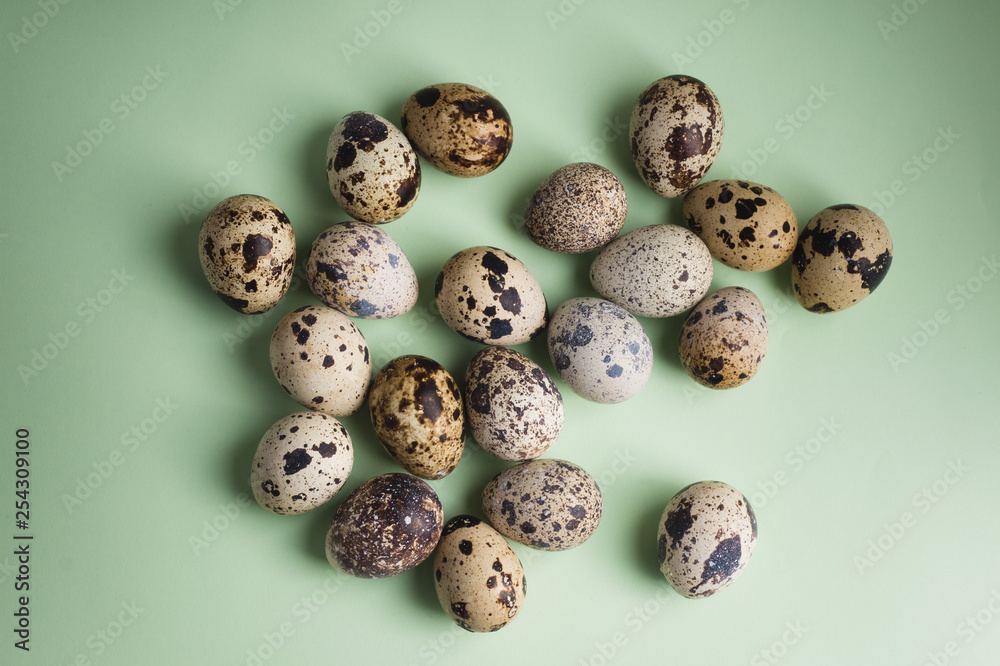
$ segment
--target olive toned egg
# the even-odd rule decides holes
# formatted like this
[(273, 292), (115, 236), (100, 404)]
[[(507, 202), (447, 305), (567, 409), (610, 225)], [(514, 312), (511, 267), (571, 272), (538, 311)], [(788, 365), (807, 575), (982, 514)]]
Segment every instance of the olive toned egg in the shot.
[(768, 330), (764, 309), (758, 298), (750, 290), (740, 287), (726, 287), (710, 294), (694, 307), (681, 328), (679, 347), (681, 362), (690, 376), (704, 386), (717, 389), (727, 389), (742, 385), (756, 374), (767, 352)]

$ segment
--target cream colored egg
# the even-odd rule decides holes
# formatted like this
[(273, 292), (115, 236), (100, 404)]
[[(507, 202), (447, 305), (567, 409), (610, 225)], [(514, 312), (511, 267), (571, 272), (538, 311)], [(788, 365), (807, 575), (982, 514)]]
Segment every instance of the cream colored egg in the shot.
[(679, 344), (680, 359), (688, 374), (699, 383), (710, 388), (727, 389), (742, 385), (756, 374), (767, 352), (768, 342), (768, 330), (764, 308), (758, 298), (750, 290), (740, 287), (726, 287), (710, 294), (697, 305), (688, 316), (681, 329)]

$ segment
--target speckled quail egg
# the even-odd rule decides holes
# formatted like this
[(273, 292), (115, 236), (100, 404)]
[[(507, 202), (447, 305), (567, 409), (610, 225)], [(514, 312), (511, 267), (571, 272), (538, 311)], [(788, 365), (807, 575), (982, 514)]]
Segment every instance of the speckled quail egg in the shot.
[(768, 330), (764, 308), (754, 293), (742, 287), (726, 287), (711, 294), (701, 301), (688, 316), (681, 329), (679, 344), (680, 359), (688, 374), (699, 383), (710, 388), (727, 389), (742, 385), (756, 374), (766, 354), (768, 345)]
[(263, 508), (278, 514), (300, 514), (318, 507), (334, 497), (348, 479), (353, 467), (353, 451), (351, 439), (346, 429), (332, 416), (311, 411), (305, 411), (288, 415), (280, 419), (269, 428), (259, 443), (251, 468), (251, 484), (254, 497)]
[(443, 511), (438, 496), (426, 482), (404, 473), (389, 473), (369, 479), (353, 491), (338, 508), (333, 518), (326, 537), (326, 553), (328, 561), (336, 569), (361, 578), (383, 578), (399, 574), (416, 566), (433, 552), (441, 535), (443, 524)]
[(566, 550), (580, 545), (590, 538), (599, 525), (603, 508), (601, 493), (594, 478), (580, 467), (564, 460), (548, 459), (537, 459), (516, 465), (503, 471), (491, 480), (484, 489), (482, 505), (486, 517), (501, 534), (516, 541), (541, 550), (556, 551)]
[(504, 460), (521, 461), (532, 459), (544, 454), (558, 438), (564, 423), (564, 407), (562, 397), (552, 378), (533, 360), (514, 350), (504, 347), (486, 347), (478, 352), (469, 364), (466, 376), (466, 417), (473, 436), (486, 451)]
[(487, 174), (497, 168), (508, 156), (512, 143), (512, 124), (508, 112), (496, 98), (485, 90), (464, 83), (443, 83), (425, 87), (410, 96), (403, 105), (401, 117), (401, 129), (411, 141), (418, 154), (426, 159), (435, 167), (449, 174), (462, 177), (475, 177)]
[(797, 299), (802, 306), (811, 312), (824, 313), (839, 311), (848, 308), (864, 299), (881, 284), (890, 267), (892, 259), (892, 241), (885, 223), (870, 209), (850, 204), (841, 204), (824, 209), (811, 219), (801, 233), (793, 254), (792, 284)]
[(492, 345), (517, 345), (537, 337), (545, 328), (548, 315), (547, 304), (540, 285), (524, 264), (512, 255), (500, 249), (482, 246), (467, 249), (453, 255), (446, 263), (437, 277), (435, 285), (436, 304), (445, 322), (454, 330), (468, 339)]
[(652, 190), (662, 197), (676, 197), (696, 186), (712, 165), (720, 149), (724, 131), (724, 119), (719, 101), (711, 89), (701, 81), (690, 76), (674, 75), (657, 80), (645, 89), (634, 105), (629, 124), (632, 157), (641, 177)]
[(384, 319), (404, 314), (414, 306), (418, 297), (418, 284), (414, 270), (402, 250), (393, 238), (379, 227), (364, 222), (346, 222), (333, 226), (321, 233), (313, 243), (304, 268), (313, 293), (325, 304), (350, 316), (365, 319)]
[(376, 434), (390, 455), (409, 472), (426, 479), (439, 479), (448, 475), (457, 465), (463, 453), (465, 440), (462, 396), (454, 379), (442, 365), (425, 356), (410, 355), (395, 358), (378, 372), (372, 382), (369, 399), (370, 415)]
[(719, 481), (703, 481), (685, 487), (672, 498), (663, 512), (658, 531), (658, 555), (661, 571), (674, 589), (686, 598), (705, 598), (729, 586), (740, 574), (749, 560), (755, 547), (757, 532), (755, 515), (745, 496), (733, 487)]
[(525, 577), (519, 558), (501, 534), (484, 522), (470, 515), (461, 515), (453, 518), (445, 525), (435, 553), (434, 564), (435, 587), (439, 601), (446, 614), (461, 627), (472, 632), (491, 632), (501, 629), (514, 619), (523, 606), (526, 587)]
[(244, 194), (227, 198), (216, 205), (208, 214), (200, 230), (198, 243), (201, 267), (211, 287), (221, 300), (234, 309), (245, 314), (258, 314), (273, 308), (284, 296), (290, 285), (295, 265), (295, 240), (291, 224), (284, 212), (268, 199), (256, 195)]
[(296, 401), (311, 409), (339, 417), (354, 414), (364, 405), (372, 374), (369, 349), (363, 336), (351, 319), (339, 312), (325, 306), (305, 306), (292, 311), (280, 320), (275, 329), (270, 342), (270, 362), (275, 376), (282, 388)]
[(798, 226), (794, 212), (786, 200), (774, 190), (756, 183), (734, 180), (718, 180), (700, 184), (685, 195), (682, 208), (688, 227), (704, 241), (714, 258), (735, 269), (747, 271), (765, 271), (777, 267), (792, 255), (798, 236)]
[(639, 228), (614, 240), (595, 257), (590, 270), (591, 283), (600, 295), (637, 316), (666, 317), (679, 314), (692, 308), (709, 290), (714, 271), (712, 257), (704, 242), (692, 232), (677, 225), (659, 224)]
[(361, 221), (377, 224), (390, 222), (399, 218), (412, 207), (419, 191), (421, 178), (419, 161), (407, 137), (389, 121), (375, 114), (357, 111), (346, 115), (335, 127), (329, 139), (327, 151), (327, 175), (330, 188), (337, 201), (347, 214)]
[(525, 216), (525, 229), (529, 237), (540, 246), (558, 252), (575, 254), (588, 252), (604, 246), (617, 235), (624, 225), (628, 207), (625, 189), (617, 177), (606, 168), (593, 163), (575, 163), (560, 168), (545, 180), (530, 199)]
[(553, 315), (548, 329), (548, 348), (551, 359), (561, 379), (577, 394), (589, 400), (600, 403), (617, 403), (631, 398), (641, 390), (651, 374), (653, 359), (652, 346), (640, 323), (628, 312), (611, 302), (595, 298), (581, 297), (567, 300), (559, 306)]

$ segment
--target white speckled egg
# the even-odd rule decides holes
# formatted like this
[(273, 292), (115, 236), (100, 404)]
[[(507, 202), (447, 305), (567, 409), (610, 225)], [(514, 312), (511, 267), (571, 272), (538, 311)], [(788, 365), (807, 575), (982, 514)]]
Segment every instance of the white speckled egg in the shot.
[(764, 309), (760, 301), (750, 290), (740, 287), (726, 287), (711, 294), (701, 301), (689, 315), (682, 326), (679, 343), (680, 359), (688, 374), (699, 383), (710, 388), (727, 389), (742, 385), (756, 374), (766, 354), (768, 345), (768, 329)]
[(871, 210), (851, 204), (841, 204), (824, 209), (811, 219), (801, 233), (793, 254), (792, 284), (797, 299), (802, 306), (812, 312), (825, 313), (843, 310), (856, 304), (865, 298), (881, 284), (891, 266), (893, 246), (889, 232), (884, 222)]
[(349, 317), (326, 306), (304, 306), (289, 313), (278, 322), (270, 342), (270, 362), (275, 376), (282, 388), (295, 400), (308, 408), (338, 417), (354, 414), (364, 405), (372, 374), (369, 350), (364, 337)]
[(651, 374), (653, 359), (652, 346), (640, 323), (622, 308), (610, 302), (596, 298), (582, 297), (567, 300), (558, 307), (550, 321), (548, 335), (548, 350), (553, 363), (562, 380), (577, 394), (589, 400), (600, 403), (618, 403), (633, 397), (643, 387)]
[(719, 101), (713, 92), (702, 81), (689, 76), (675, 75), (659, 79), (646, 88), (635, 103), (630, 119), (629, 129), (632, 157), (641, 177), (651, 189), (659, 195), (668, 198), (680, 196), (698, 184), (712, 165), (720, 149), (724, 131), (724, 119)]
[(594, 478), (580, 467), (564, 460), (538, 459), (516, 465), (503, 471), (488, 483), (483, 492), (483, 509), (487, 518), (501, 534), (516, 541), (541, 550), (556, 551), (566, 550), (580, 545), (592, 536), (600, 523), (603, 507), (601, 493)]
[(473, 436), (486, 451), (504, 460), (521, 461), (535, 458), (546, 452), (559, 436), (564, 423), (564, 407), (561, 395), (553, 380), (539, 365), (523, 354), (505, 347), (486, 347), (478, 352), (470, 362), (466, 375), (466, 417)]
[(751, 557), (756, 543), (757, 527), (754, 512), (745, 496), (733, 487), (719, 481), (703, 481), (685, 487), (670, 500), (663, 513), (658, 532), (658, 555), (661, 571), (674, 589), (686, 598), (701, 598), (709, 596), (727, 587), (738, 577)]
[(353, 451), (351, 439), (345, 428), (332, 416), (311, 411), (303, 411), (281, 418), (269, 428), (259, 443), (251, 468), (251, 484), (254, 497), (263, 508), (278, 514), (301, 514), (322, 505), (337, 494), (349, 477), (353, 466)]
[(461, 627), (472, 632), (492, 632), (503, 628), (517, 616), (524, 603), (526, 583), (520, 560), (503, 536), (486, 523), (470, 515), (462, 515), (454, 517), (445, 525), (435, 553), (434, 564), (435, 587), (439, 601), (446, 614)]
[(361, 221), (375, 224), (386, 223), (397, 219), (411, 208), (419, 192), (421, 176), (418, 158), (406, 136), (389, 121), (377, 115), (358, 111), (348, 114), (336, 125), (329, 139), (327, 151), (327, 175), (330, 188), (335, 198), (347, 214)]
[(637, 316), (666, 317), (679, 314), (692, 308), (707, 292), (712, 281), (714, 269), (711, 254), (703, 241), (692, 232), (677, 225), (659, 224), (639, 228), (614, 240), (595, 257), (590, 270), (591, 283), (599, 294)]
[(284, 212), (268, 199), (254, 195), (244, 194), (227, 198), (219, 203), (210, 211), (202, 225), (199, 235), (199, 256), (202, 269), (211, 287), (221, 300), (234, 309), (245, 314), (257, 314), (272, 309), (282, 298), (290, 286), (295, 264), (295, 240), (291, 224)]
[(548, 312), (544, 295), (538, 282), (523, 263), (505, 251), (496, 248), (480, 246), (467, 249), (453, 255), (446, 263), (437, 277), (435, 285), (436, 304), (445, 322), (454, 330), (468, 339), (492, 345), (517, 345), (537, 337), (545, 328)]
[(418, 297), (418, 285), (415, 273), (409, 261), (395, 240), (379, 227), (364, 222), (346, 222), (333, 226), (321, 233), (313, 243), (305, 267), (308, 280), (313, 293), (325, 304), (350, 316), (366, 319), (384, 319), (404, 314), (414, 306)]

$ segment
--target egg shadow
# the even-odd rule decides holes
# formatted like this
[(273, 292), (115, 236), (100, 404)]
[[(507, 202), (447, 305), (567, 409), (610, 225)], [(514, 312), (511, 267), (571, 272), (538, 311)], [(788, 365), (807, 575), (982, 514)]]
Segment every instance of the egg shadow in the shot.
[(302, 532), (302, 543), (303, 551), (309, 556), (310, 560), (323, 563), (327, 567), (331, 566), (326, 556), (326, 536), (333, 518), (340, 503), (347, 495), (346, 488), (342, 488), (332, 500), (303, 516), (306, 520)]
[(325, 124), (315, 128), (308, 133), (303, 148), (303, 155), (300, 174), (301, 182), (309, 184), (307, 190), (309, 199), (307, 208), (313, 210), (328, 210), (342, 214), (345, 220), (350, 218), (339, 207), (330, 190), (329, 184), (325, 176), (321, 178), (319, 174), (325, 174), (327, 161), (327, 145), (335, 124)]
[(201, 220), (185, 220), (181, 216), (175, 225), (166, 225), (169, 237), (164, 239), (163, 246), (170, 249), (169, 259), (173, 265), (173, 273), (179, 276), (192, 293), (203, 299), (214, 307), (220, 300), (209, 287), (201, 266), (198, 242), (201, 224)]
[(669, 501), (669, 497), (657, 504), (651, 504), (642, 511), (634, 515), (631, 530), (634, 535), (632, 554), (632, 563), (640, 572), (652, 582), (662, 583), (664, 579), (663, 575), (660, 571), (657, 549), (657, 537), (659, 522), (663, 513), (663, 509)]
[[(565, 165), (556, 160), (537, 159), (520, 171), (528, 174), (521, 178), (516, 188), (512, 188), (514, 194), (511, 198), (510, 208), (508, 210), (508, 219), (511, 229), (527, 238), (527, 231), (525, 225), (525, 217), (529, 203), (535, 192), (548, 177), (556, 170)], [(539, 164), (546, 164), (550, 167), (538, 167)]]
[(437, 614), (441, 613), (442, 607), (438, 600), (434, 577), (434, 561), (435, 555), (433, 551), (428, 557), (410, 571), (404, 574), (410, 577), (409, 590), (413, 599), (416, 603), (416, 610)]
[[(602, 124), (596, 128), (589, 148), (593, 151), (595, 160), (601, 162), (621, 180), (637, 175), (632, 157), (628, 126), (634, 104), (642, 91), (653, 79), (636, 87), (635, 82), (627, 80), (621, 83), (621, 89), (613, 91), (607, 97), (612, 100), (603, 116)], [(594, 148), (603, 144), (603, 149), (597, 152)]]

